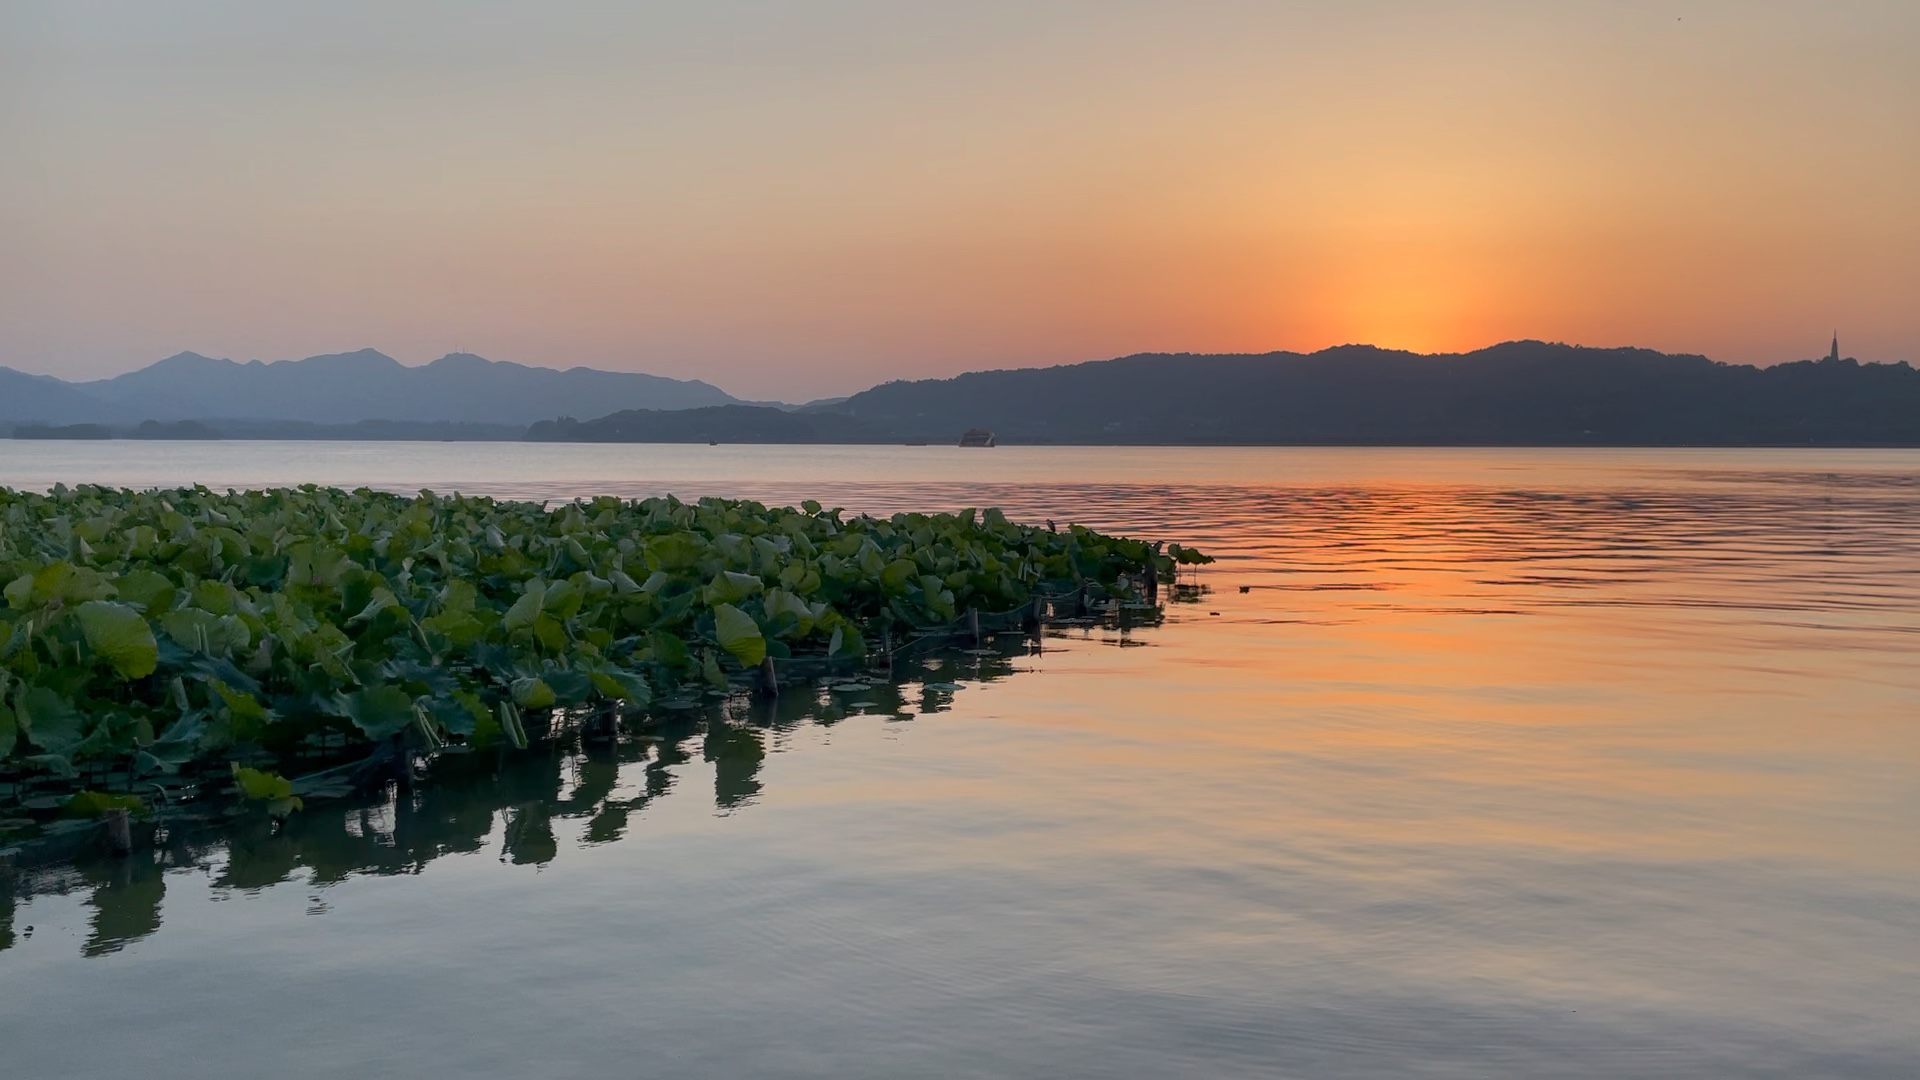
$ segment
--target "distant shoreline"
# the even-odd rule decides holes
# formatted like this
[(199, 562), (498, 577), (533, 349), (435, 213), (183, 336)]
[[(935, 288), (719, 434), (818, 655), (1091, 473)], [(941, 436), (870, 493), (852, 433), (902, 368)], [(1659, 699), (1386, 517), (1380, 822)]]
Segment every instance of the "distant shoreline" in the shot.
[[(1217, 441), (1117, 440), (1097, 441), (1028, 439), (1001, 435), (995, 448), (1102, 448), (1125, 449), (1156, 448), (1179, 449), (1281, 448), (1480, 449), (1920, 449), (1920, 441), (1689, 441), (1613, 441), (1598, 439), (1552, 441), (1396, 440), (1327, 440)], [(34, 443), (114, 442), (125, 443), (374, 443), (392, 445), (464, 443), (486, 443), (567, 445), (752, 446), (779, 447), (879, 446), (907, 448), (958, 448), (956, 439), (771, 440), (645, 439), (601, 440), (545, 440), (505, 437), (379, 437), (362, 435), (158, 437), (116, 434), (96, 435), (56, 435), (14, 434), (2, 437), (4, 441)]]

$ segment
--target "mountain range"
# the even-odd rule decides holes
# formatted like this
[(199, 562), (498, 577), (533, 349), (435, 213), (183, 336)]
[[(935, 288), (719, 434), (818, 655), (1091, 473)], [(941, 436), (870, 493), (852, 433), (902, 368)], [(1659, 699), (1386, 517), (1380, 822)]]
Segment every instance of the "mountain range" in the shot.
[(950, 378), (888, 382), (843, 399), (779, 408), (738, 400), (703, 382), (576, 368), (561, 372), (455, 354), (413, 369), (371, 350), (271, 364), (241, 364), (185, 353), (116, 379), (74, 384), (0, 368), (0, 423), (23, 437), (267, 438), (514, 439), (594, 442), (951, 443), (968, 429), (988, 429), (1003, 443), (1146, 444), (1655, 445), (1920, 445), (1920, 372), (1904, 363), (1864, 364), (1837, 356), (1760, 368), (1641, 349), (1603, 349), (1518, 340), (1467, 353), (1427, 355), (1355, 345), (1306, 354), (1146, 354), (1047, 368), (977, 371)]
[(1056, 368), (968, 373), (951, 379), (887, 383), (830, 408), (871, 427), (941, 437), (972, 427), (990, 428), (1006, 440), (1085, 443), (1596, 444), (1702, 445), (1920, 444), (1920, 372), (1905, 364), (1862, 364), (1849, 359), (1795, 362), (1761, 368), (1638, 349), (1600, 349), (1521, 340), (1463, 354), (1424, 355), (1351, 345), (1310, 354), (1204, 355), (1145, 354)]
[(737, 399), (705, 382), (577, 367), (558, 371), (455, 352), (423, 366), (409, 367), (371, 348), (292, 361), (241, 363), (184, 352), (115, 378), (74, 383), (0, 367), (0, 423), (133, 425), (145, 421), (238, 420), (340, 425), (369, 421), (524, 425), (564, 415), (596, 417), (622, 409), (678, 409), (739, 403)]
[(990, 429), (1001, 443), (1282, 445), (1291, 444), (1506, 445), (1920, 445), (1920, 372), (1905, 364), (1864, 364), (1836, 357), (1760, 368), (1638, 349), (1601, 349), (1520, 340), (1462, 354), (1427, 355), (1350, 345), (1317, 352), (1228, 355), (1148, 354), (1050, 368), (980, 371), (945, 379), (889, 382), (836, 402), (799, 410), (822, 421), (796, 436), (762, 438), (770, 423), (727, 409), (740, 434), (723, 434), (721, 410), (701, 409), (671, 414), (626, 411), (581, 424), (535, 424), (528, 438), (579, 441), (682, 441), (953, 442), (966, 429)]

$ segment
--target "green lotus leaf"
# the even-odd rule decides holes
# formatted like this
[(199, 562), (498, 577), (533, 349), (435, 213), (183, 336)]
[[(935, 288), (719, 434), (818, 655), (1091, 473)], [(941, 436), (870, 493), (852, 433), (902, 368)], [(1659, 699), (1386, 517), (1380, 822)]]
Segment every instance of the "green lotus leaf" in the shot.
[(450, 609), (420, 621), (422, 628), (443, 635), (455, 648), (463, 649), (480, 640), (486, 632), (486, 624), (470, 610), (460, 609)]
[(690, 532), (680, 532), (648, 540), (645, 551), (646, 563), (651, 570), (670, 571), (687, 569), (695, 564), (706, 554), (708, 546), (705, 540)]
[(209, 685), (226, 708), (230, 719), (252, 732), (273, 722), (275, 716), (252, 693), (230, 687), (220, 679), (209, 680)]
[(569, 557), (574, 563), (584, 568), (593, 566), (593, 560), (585, 548), (576, 537), (569, 536), (566, 540), (566, 546)]
[(395, 609), (399, 609), (404, 612), (404, 608), (392, 592), (383, 586), (374, 589), (362, 608), (346, 622), (351, 625), (371, 622), (384, 612)]
[(196, 608), (182, 608), (164, 613), (157, 621), (166, 635), (185, 649), (217, 656), (229, 656), (246, 648), (251, 642), (251, 634), (244, 621), (234, 616), (216, 616)]
[(456, 579), (448, 582), (438, 596), (440, 613), (457, 612), (472, 612), (475, 608), (478, 594), (475, 586), (469, 581)]
[(653, 655), (654, 662), (672, 670), (681, 670), (691, 666), (692, 662), (689, 650), (684, 640), (675, 634), (660, 630), (654, 630), (647, 635), (648, 647)]
[(899, 592), (919, 575), (919, 566), (910, 559), (898, 559), (887, 564), (878, 574), (881, 587), (889, 593)]
[(764, 584), (760, 578), (755, 575), (730, 571), (724, 571), (715, 575), (705, 588), (704, 599), (709, 605), (734, 604), (762, 591)]
[(100, 817), (110, 810), (127, 810), (140, 813), (145, 810), (145, 803), (139, 796), (130, 794), (115, 794), (86, 790), (75, 794), (67, 800), (66, 808), (69, 814), (80, 817)]
[(521, 595), (508, 610), (502, 620), (501, 627), (510, 632), (531, 628), (535, 620), (541, 613), (547, 584), (537, 578), (527, 582)]
[(203, 580), (194, 584), (190, 591), (190, 602), (196, 607), (217, 615), (224, 615), (233, 612), (234, 590), (224, 582), (212, 580)]
[(769, 618), (777, 623), (785, 622), (779, 636), (793, 639), (804, 638), (814, 627), (817, 618), (812, 608), (798, 596), (782, 588), (769, 589), (763, 600), (763, 607)]
[(323, 542), (305, 541), (294, 545), (287, 551), (290, 561), (287, 577), (288, 584), (331, 589), (337, 585), (341, 576), (351, 565), (345, 553)]
[(750, 668), (758, 666), (767, 655), (765, 639), (757, 623), (742, 610), (728, 603), (714, 605), (715, 634), (717, 643), (743, 666)]
[(702, 674), (706, 682), (713, 688), (724, 691), (729, 685), (727, 677), (719, 664), (715, 655), (711, 652), (704, 652), (702, 656), (701, 667)]
[(629, 671), (608, 665), (591, 670), (589, 674), (597, 690), (608, 698), (622, 701), (637, 707), (645, 706), (652, 701), (652, 692), (644, 677), (636, 672)]
[(271, 803), (293, 799), (293, 786), (290, 780), (271, 771), (259, 770), (234, 763), (231, 767), (231, 772), (237, 786), (244, 797), (251, 800)]
[(864, 659), (866, 652), (865, 642), (859, 630), (849, 624), (836, 627), (829, 645), (829, 655), (835, 659), (848, 660), (857, 660)]
[(203, 740), (207, 730), (204, 714), (195, 713), (176, 720), (166, 728), (160, 737), (143, 748), (143, 754), (152, 768), (169, 771), (192, 760), (201, 753)]
[(164, 612), (171, 608), (177, 597), (179, 591), (168, 577), (152, 570), (136, 569), (120, 576), (114, 582), (117, 594), (120, 599), (133, 605), (149, 616)]
[(158, 646), (150, 627), (140, 612), (124, 604), (106, 601), (89, 601), (80, 605), (76, 614), (88, 644), (95, 654), (106, 660), (123, 679), (139, 679), (151, 674), (158, 664)]
[(77, 567), (70, 562), (58, 561), (47, 565), (10, 583), (4, 592), (11, 607), (19, 608), (39, 608), (58, 603), (63, 604), (105, 599), (115, 594), (112, 585), (104, 575), (89, 567)]
[(550, 687), (555, 699), (555, 704), (562, 706), (573, 706), (585, 702), (592, 696), (595, 686), (593, 681), (585, 672), (566, 670), (550, 670), (540, 678)]
[(540, 601), (540, 608), (543, 612), (563, 621), (571, 618), (578, 613), (585, 600), (585, 595), (581, 589), (570, 580), (556, 581), (547, 586)]
[(347, 718), (353, 722), (367, 738), (378, 741), (397, 734), (414, 720), (413, 699), (402, 688), (389, 684), (383, 684), (342, 695), (342, 709)]
[(554, 708), (558, 699), (554, 689), (542, 678), (526, 677), (514, 681), (511, 685), (511, 695), (514, 703), (524, 710), (540, 710)]
[(548, 651), (556, 653), (564, 652), (569, 644), (565, 626), (551, 615), (542, 612), (534, 619), (533, 630), (535, 639)]
[(518, 749), (525, 749), (528, 744), (528, 738), (518, 712), (509, 702), (501, 701), (496, 706), (496, 719), (501, 732), (512, 746)]
[(467, 692), (457, 692), (447, 697), (434, 699), (428, 707), (437, 722), (447, 731), (457, 735), (476, 737), (482, 727), (491, 725), (496, 734), (498, 729), (490, 714), (477, 695)]
[(36, 686), (25, 689), (15, 699), (15, 714), (21, 729), (35, 747), (48, 754), (65, 756), (79, 744), (82, 735), (83, 717), (66, 698), (48, 687)]

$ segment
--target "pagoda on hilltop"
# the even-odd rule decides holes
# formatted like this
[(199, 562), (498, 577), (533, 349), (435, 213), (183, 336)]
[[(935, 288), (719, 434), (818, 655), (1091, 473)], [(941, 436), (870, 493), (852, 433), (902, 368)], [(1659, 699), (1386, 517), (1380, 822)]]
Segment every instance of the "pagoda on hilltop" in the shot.
[(1827, 359), (1832, 362), (1838, 363), (1841, 358), (1837, 338), (1837, 329), (1833, 337), (1830, 353)]

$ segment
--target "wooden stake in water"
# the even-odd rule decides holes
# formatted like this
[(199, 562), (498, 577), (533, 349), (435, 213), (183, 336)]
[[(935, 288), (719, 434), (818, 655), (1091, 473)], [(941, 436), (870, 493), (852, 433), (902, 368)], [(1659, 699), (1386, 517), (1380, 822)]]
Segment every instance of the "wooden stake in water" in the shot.
[(978, 648), (982, 645), (982, 637), (980, 625), (979, 613), (977, 608), (970, 608), (968, 612), (968, 630), (973, 647)]
[(1044, 652), (1044, 644), (1046, 633), (1046, 620), (1051, 611), (1050, 601), (1036, 589), (1032, 610), (1032, 621), (1031, 628), (1035, 651)]
[(767, 696), (777, 696), (779, 692), (779, 684), (772, 656), (765, 656), (760, 666), (760, 692)]
[(109, 848), (116, 855), (129, 855), (133, 849), (131, 831), (130, 812), (124, 808), (115, 808), (104, 811), (103, 820)]

